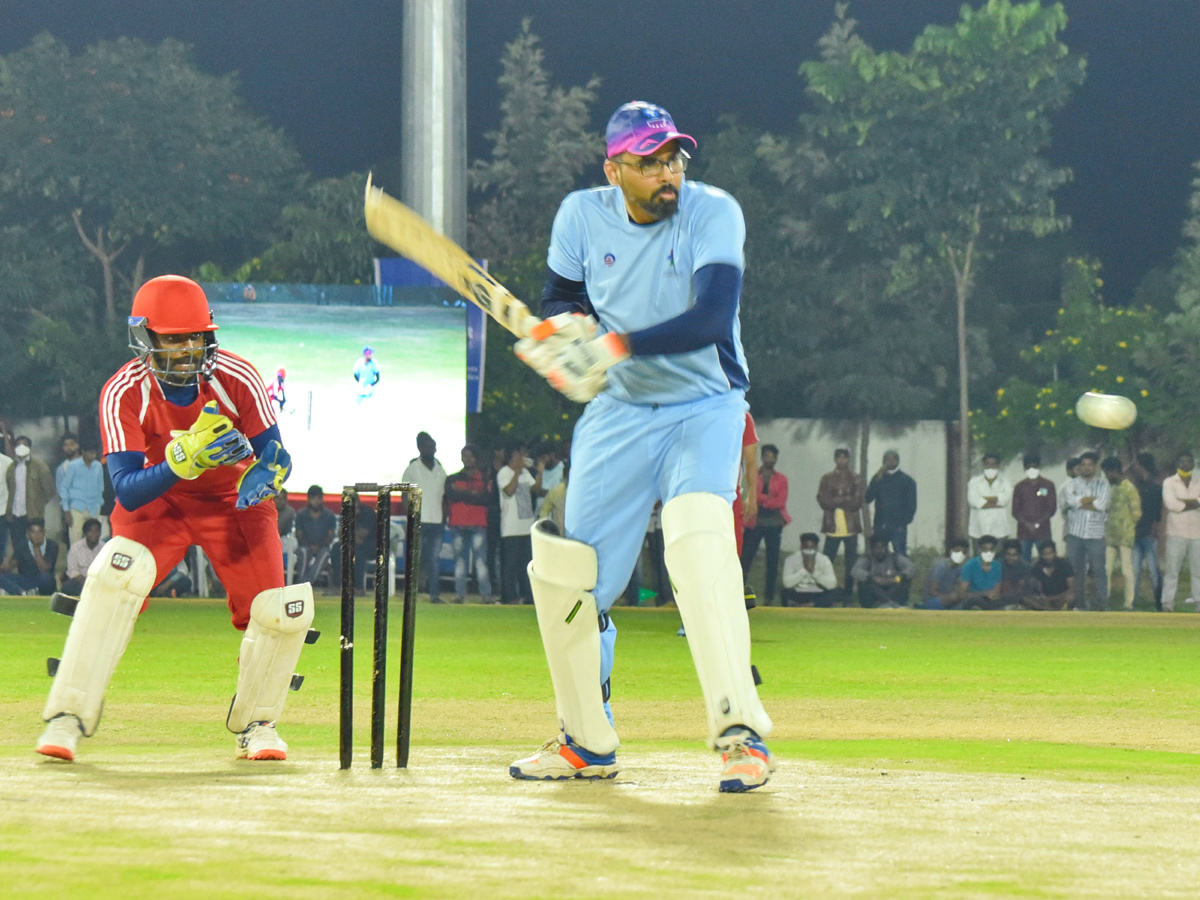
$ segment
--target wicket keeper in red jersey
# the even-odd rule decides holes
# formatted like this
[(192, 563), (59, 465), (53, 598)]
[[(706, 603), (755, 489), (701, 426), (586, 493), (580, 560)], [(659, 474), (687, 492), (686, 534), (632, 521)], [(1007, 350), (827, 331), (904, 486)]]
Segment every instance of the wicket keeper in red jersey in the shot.
[(263, 502), (280, 492), (291, 467), (262, 378), (249, 362), (217, 346), (216, 327), (203, 289), (191, 279), (167, 274), (150, 280), (137, 291), (129, 320), (130, 347), (137, 355), (109, 380), (100, 394), (100, 423), (103, 448), (118, 501), (110, 519), (113, 537), (89, 568), (44, 712), (47, 725), (35, 749), (43, 755), (73, 761), (80, 737), (93, 735), (98, 725), (106, 690), (151, 588), (181, 562), (189, 545), (200, 545), (226, 589), (234, 627), (245, 632), (240, 651), (237, 689), (227, 717), (241, 759), (285, 759), (287, 746), (274, 729), (314, 614), (311, 586), (285, 584), (275, 505)]

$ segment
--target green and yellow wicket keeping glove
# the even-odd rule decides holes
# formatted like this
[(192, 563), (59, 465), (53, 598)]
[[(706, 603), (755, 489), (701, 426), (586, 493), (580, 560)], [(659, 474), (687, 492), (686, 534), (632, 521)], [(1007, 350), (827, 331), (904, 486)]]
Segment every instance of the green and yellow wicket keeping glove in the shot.
[(195, 480), (203, 471), (223, 465), (235, 464), (253, 455), (253, 450), (248, 441), (234, 426), (229, 418), (219, 413), (218, 403), (212, 401), (205, 405), (192, 427), (186, 431), (171, 431), (172, 440), (166, 445), (165, 456), (167, 464), (178, 477), (185, 480)]

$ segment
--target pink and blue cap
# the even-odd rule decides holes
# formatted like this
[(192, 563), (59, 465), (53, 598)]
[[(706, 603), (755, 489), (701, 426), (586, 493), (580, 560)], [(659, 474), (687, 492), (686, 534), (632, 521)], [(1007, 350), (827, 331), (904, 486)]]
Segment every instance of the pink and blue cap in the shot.
[(610, 118), (606, 130), (607, 157), (612, 158), (623, 152), (644, 156), (654, 153), (661, 145), (671, 140), (683, 138), (696, 145), (696, 140), (691, 136), (678, 131), (669, 113), (660, 106), (642, 101), (635, 101), (621, 106)]

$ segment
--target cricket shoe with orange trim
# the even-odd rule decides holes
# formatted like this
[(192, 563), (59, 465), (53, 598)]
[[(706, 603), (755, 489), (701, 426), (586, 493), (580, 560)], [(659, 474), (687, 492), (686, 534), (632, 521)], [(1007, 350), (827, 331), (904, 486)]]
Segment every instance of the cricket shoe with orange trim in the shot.
[(63, 713), (50, 720), (38, 740), (35, 750), (42, 755), (67, 761), (74, 761), (79, 740), (83, 735), (83, 727), (80, 719), (71, 713)]
[(615, 752), (605, 755), (594, 754), (571, 741), (567, 736), (561, 734), (545, 743), (534, 755), (515, 761), (509, 768), (510, 775), (516, 779), (529, 780), (605, 779), (616, 777), (619, 772)]
[(278, 736), (274, 722), (251, 722), (246, 729), (236, 735), (237, 758), (252, 760), (286, 760), (288, 745)]
[(744, 729), (730, 730), (717, 741), (722, 750), (723, 769), (719, 786), (719, 792), (744, 792), (756, 789), (766, 784), (776, 765), (774, 759), (766, 745), (754, 732)]

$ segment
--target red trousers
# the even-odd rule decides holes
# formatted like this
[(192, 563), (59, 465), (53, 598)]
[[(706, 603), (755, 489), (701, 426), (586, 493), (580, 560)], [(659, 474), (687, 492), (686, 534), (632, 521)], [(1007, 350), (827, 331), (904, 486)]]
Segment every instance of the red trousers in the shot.
[(233, 625), (240, 630), (247, 628), (252, 600), (262, 591), (284, 586), (282, 547), (278, 532), (277, 511), (273, 503), (263, 502), (242, 512), (236, 509), (237, 492), (206, 495), (170, 492), (133, 511), (127, 511), (118, 502), (111, 516), (112, 533), (136, 541), (149, 549), (155, 558), (158, 582), (181, 562), (189, 545), (198, 545), (207, 556), (226, 591)]

